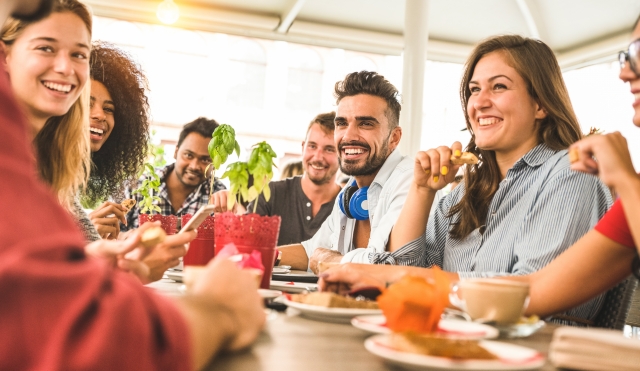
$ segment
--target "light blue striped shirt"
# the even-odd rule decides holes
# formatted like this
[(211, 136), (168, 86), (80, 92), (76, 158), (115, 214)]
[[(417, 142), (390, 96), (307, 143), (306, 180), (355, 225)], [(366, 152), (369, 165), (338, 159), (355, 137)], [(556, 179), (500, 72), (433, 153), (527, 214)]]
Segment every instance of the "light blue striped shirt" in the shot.
[[(464, 239), (455, 239), (449, 236), (450, 225), (459, 220), (459, 216), (447, 217), (449, 209), (460, 201), (465, 191), (463, 182), (448, 195), (441, 199), (435, 212), (428, 222), (425, 235), (401, 248), (403, 255), (415, 256), (426, 267), (436, 265), (447, 271), (458, 272), (461, 278), (486, 277), (505, 275), (525, 275), (539, 270), (569, 247), (593, 227), (613, 203), (609, 189), (596, 177), (571, 170), (566, 150), (554, 151), (541, 143), (526, 154), (507, 172), (491, 202), (485, 226), (475, 230)], [(565, 314), (586, 319), (594, 318), (603, 302), (601, 296)]]

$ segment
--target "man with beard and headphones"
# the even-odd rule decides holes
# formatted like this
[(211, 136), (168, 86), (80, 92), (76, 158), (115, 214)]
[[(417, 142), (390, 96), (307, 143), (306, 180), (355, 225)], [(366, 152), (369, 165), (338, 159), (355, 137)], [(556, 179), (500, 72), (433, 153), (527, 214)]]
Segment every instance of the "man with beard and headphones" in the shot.
[[(336, 176), (338, 168), (338, 158), (337, 151), (334, 141), (334, 127), (335, 112), (318, 114), (309, 125), (305, 139), (302, 143), (302, 161), (304, 174), (269, 183), (270, 191), (270, 198), (267, 202), (264, 195), (260, 195), (256, 209), (256, 214), (269, 216), (278, 215), (282, 218), (277, 245), (283, 245), (302, 242), (309, 239), (318, 231), (322, 224), (331, 213), (335, 199), (341, 188), (336, 182)], [(247, 212), (253, 212), (253, 202), (247, 206)]]
[(331, 214), (312, 238), (299, 244), (281, 246), (282, 256), (281, 264), (290, 266), (294, 269), (310, 269), (316, 274), (319, 262), (345, 262), (411, 265), (417, 257), (405, 253), (402, 249), (391, 253), (386, 250), (390, 233), (399, 215), (407, 195), (413, 175), (413, 158), (402, 156), (397, 148), (402, 135), (399, 120), (401, 106), (398, 100), (398, 90), (382, 76), (374, 72), (362, 71), (349, 74), (344, 80), (336, 83), (334, 93), (337, 99), (334, 140), (338, 150), (339, 165), (342, 173), (352, 176), (344, 190), (339, 194)]

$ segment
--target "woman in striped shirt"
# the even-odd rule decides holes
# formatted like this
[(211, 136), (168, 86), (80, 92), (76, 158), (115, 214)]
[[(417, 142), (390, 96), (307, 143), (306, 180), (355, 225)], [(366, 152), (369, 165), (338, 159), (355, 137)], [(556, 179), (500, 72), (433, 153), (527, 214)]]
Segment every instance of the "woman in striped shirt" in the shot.
[[(415, 261), (417, 266), (425, 267), (438, 266), (449, 272), (451, 279), (531, 274), (544, 267), (590, 230), (612, 205), (609, 189), (594, 176), (571, 170), (566, 149), (583, 137), (552, 49), (540, 41), (511, 35), (489, 38), (476, 46), (466, 64), (461, 86), (461, 96), (468, 128), (472, 136), (465, 150), (473, 153), (480, 159), (479, 163), (466, 168), (463, 182), (439, 202), (433, 216), (428, 216), (435, 192), (453, 180), (459, 167), (451, 163), (451, 157), (461, 154), (462, 146), (458, 141), (450, 147), (440, 147), (419, 153), (416, 157), (413, 183), (401, 214), (391, 233), (389, 244), (389, 255)], [(603, 301), (600, 297), (563, 315), (565, 321), (587, 322), (596, 316)], [(398, 275), (415, 270), (410, 268), (399, 267), (388, 271)], [(362, 268), (378, 271), (379, 267)]]

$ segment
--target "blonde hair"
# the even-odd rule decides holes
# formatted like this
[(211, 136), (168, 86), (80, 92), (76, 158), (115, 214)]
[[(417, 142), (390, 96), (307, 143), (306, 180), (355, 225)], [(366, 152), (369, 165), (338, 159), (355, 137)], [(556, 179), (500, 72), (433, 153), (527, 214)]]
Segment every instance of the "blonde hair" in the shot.
[[(50, 185), (58, 197), (60, 203), (70, 211), (78, 191), (84, 190), (88, 180), (91, 164), (91, 158), (89, 134), (89, 114), (90, 86), (88, 78), (80, 95), (65, 115), (49, 118), (34, 139), (33, 143), (37, 153), (38, 167), (41, 178)], [(92, 25), (91, 13), (85, 5), (76, 0), (54, 0), (52, 13), (70, 12), (78, 16), (83, 22), (91, 35)], [(21, 35), (25, 28), (34, 23), (9, 18), (3, 27), (0, 33), (2, 41), (7, 45), (11, 45)]]

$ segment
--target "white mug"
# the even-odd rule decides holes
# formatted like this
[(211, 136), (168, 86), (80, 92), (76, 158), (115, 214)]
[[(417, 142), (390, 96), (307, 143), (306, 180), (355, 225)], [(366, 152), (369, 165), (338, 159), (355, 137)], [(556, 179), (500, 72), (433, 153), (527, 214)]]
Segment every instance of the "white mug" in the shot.
[(529, 284), (524, 282), (501, 279), (485, 278), (470, 279), (462, 280), (452, 285), (452, 291), (449, 296), (450, 302), (465, 311), (473, 320), (486, 322), (493, 321), (502, 324), (518, 323), (529, 302)]

